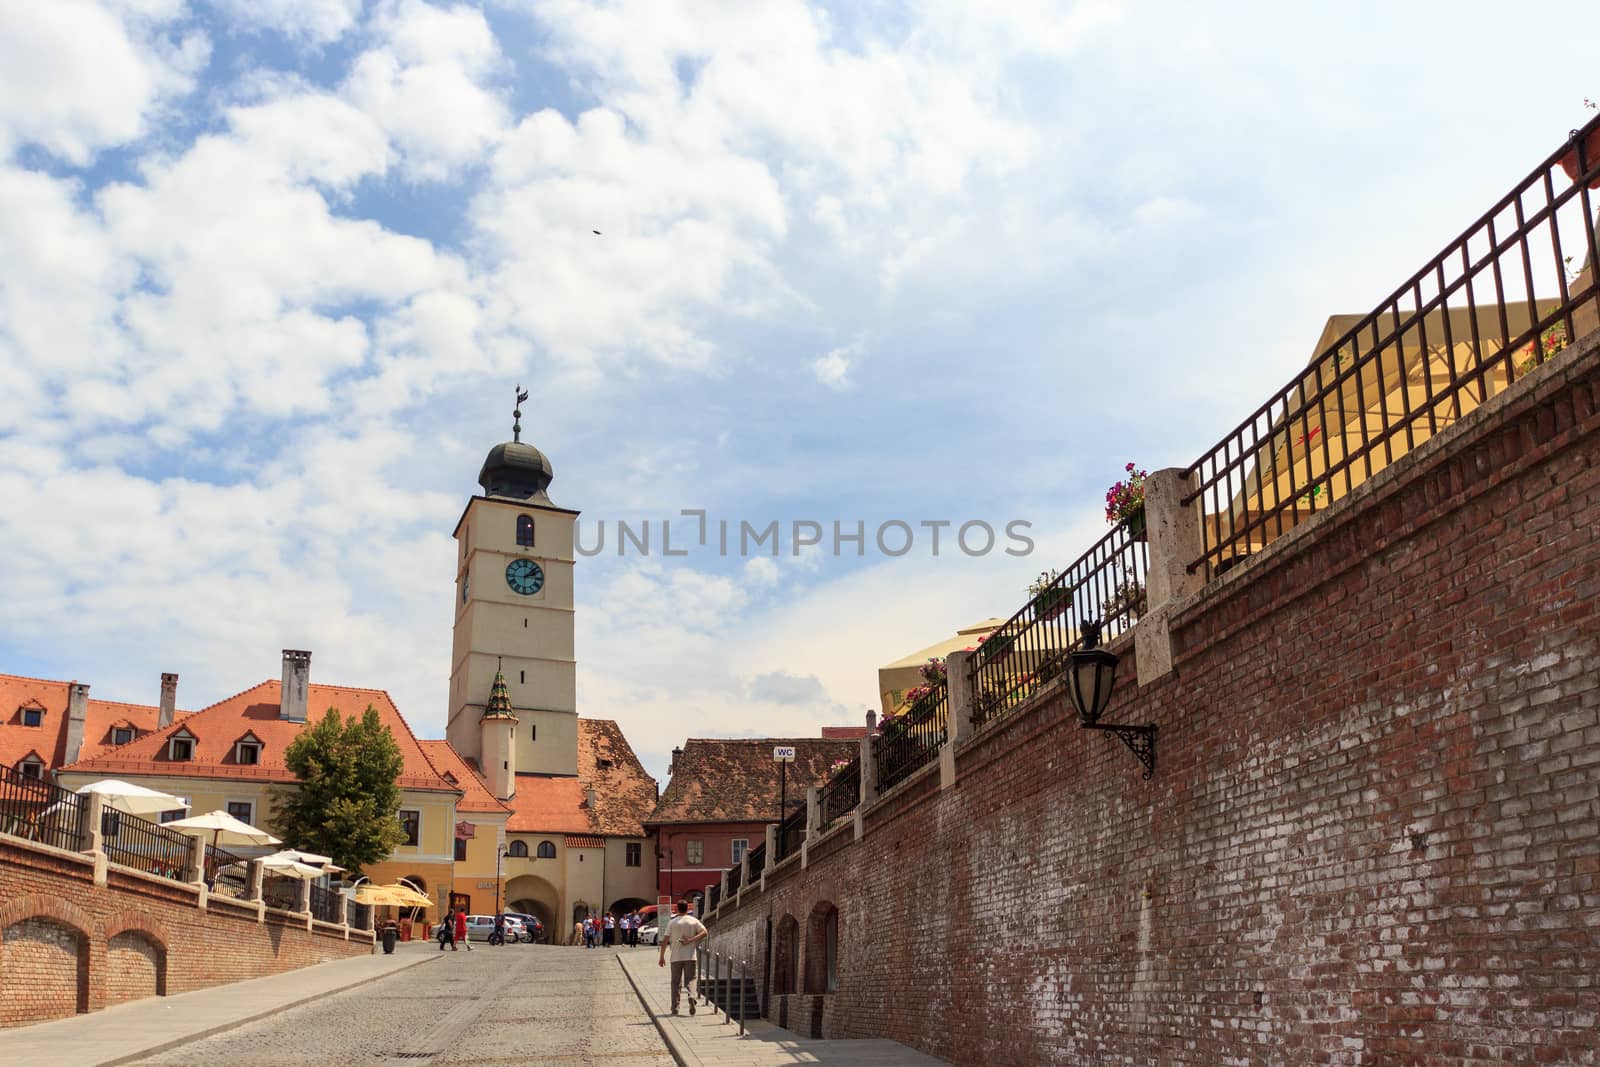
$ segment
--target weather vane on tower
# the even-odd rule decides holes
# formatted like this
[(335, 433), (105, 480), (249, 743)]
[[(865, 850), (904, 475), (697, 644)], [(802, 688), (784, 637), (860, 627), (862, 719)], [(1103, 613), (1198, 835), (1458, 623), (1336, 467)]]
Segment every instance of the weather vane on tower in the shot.
[(524, 391), (519, 384), (515, 387), (516, 393), (516, 405), (514, 409), (514, 417), (513, 436), (514, 442), (520, 442), (520, 420), (521, 414), (520, 405), (529, 398), (529, 391)]

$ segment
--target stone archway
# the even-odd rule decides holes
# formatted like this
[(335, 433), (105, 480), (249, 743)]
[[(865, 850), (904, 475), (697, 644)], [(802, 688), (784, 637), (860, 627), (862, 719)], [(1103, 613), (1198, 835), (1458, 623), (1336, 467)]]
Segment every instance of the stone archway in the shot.
[(773, 995), (785, 995), (799, 992), (798, 972), (799, 954), (799, 937), (798, 922), (793, 915), (785, 914), (777, 924), (773, 949), (772, 990)]
[(7, 925), (0, 936), (0, 1025), (13, 1026), (75, 1015), (89, 1010), (89, 946), (87, 933), (51, 916), (36, 915)]
[(157, 995), (166, 995), (166, 948), (146, 930), (131, 928), (112, 935), (107, 941), (106, 1004), (110, 1005)]
[(521, 875), (507, 881), (505, 888), (506, 910), (534, 915), (543, 923), (546, 943), (562, 943), (562, 936), (569, 924), (560, 923), (559, 893), (551, 883), (537, 875)]
[(805, 992), (812, 994), (823, 994), (835, 991), (838, 987), (838, 954), (839, 916), (838, 909), (829, 901), (824, 900), (815, 905), (808, 918), (805, 936)]

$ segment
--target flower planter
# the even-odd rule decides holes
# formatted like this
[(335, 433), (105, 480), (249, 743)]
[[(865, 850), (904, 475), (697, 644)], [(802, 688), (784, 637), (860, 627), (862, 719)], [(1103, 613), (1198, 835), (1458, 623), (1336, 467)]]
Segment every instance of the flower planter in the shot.
[[(1600, 127), (1590, 132), (1584, 140), (1584, 162), (1591, 168), (1600, 165)], [(1574, 138), (1574, 147), (1560, 158), (1560, 165), (1570, 180), (1576, 182), (1580, 176), (1578, 147)], [(1589, 189), (1600, 189), (1600, 174), (1588, 182)]]
[(1123, 524), (1128, 530), (1131, 540), (1138, 542), (1144, 542), (1148, 540), (1145, 511), (1142, 506), (1136, 511), (1131, 513), (1124, 517)]
[(982, 646), (982, 652), (985, 663), (999, 663), (1010, 657), (1012, 650), (1012, 640), (1006, 640), (1002, 642), (997, 642), (991, 639)]
[(1034, 603), (1036, 620), (1043, 621), (1052, 620), (1065, 612), (1070, 602), (1070, 598), (1067, 590), (1060, 588), (1046, 589), (1038, 595)]

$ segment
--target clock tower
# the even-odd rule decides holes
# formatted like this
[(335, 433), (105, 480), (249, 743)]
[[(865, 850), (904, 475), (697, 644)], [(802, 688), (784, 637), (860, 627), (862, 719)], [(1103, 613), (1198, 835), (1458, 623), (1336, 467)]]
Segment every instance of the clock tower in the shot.
[[(514, 415), (513, 440), (492, 447), (478, 476), (483, 492), (468, 502), (453, 534), (458, 544), (453, 647), (447, 737), (458, 753), (476, 759), (487, 781), (502, 800), (514, 795), (517, 772), (576, 776), (578, 740), (576, 701), (574, 622), (574, 540), (577, 511), (556, 506), (546, 493), (554, 472), (540, 450), (520, 441), (520, 406)], [(518, 405), (527, 394), (518, 389)]]

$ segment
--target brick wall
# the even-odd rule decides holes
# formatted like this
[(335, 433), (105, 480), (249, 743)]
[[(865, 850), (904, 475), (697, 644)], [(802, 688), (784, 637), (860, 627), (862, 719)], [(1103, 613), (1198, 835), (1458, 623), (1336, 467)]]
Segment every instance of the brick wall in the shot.
[(104, 886), (95, 886), (93, 858), (0, 835), (0, 1027), (36, 1022), (159, 993), (177, 993), (285, 971), (324, 961), (373, 952), (371, 934), (318, 923), (309, 931), (304, 918), (269, 911), (262, 922), (254, 905), (213, 897), (202, 910), (197, 888), (110, 868)]
[(1079, 729), (1063, 699), (1051, 692), (961, 744), (953, 787), (940, 791), (936, 765), (866, 810), (859, 842), (848, 824), (810, 846), (804, 870), (793, 860), (711, 919), (711, 947), (763, 967), (767, 924), (792, 915), (802, 930), (800, 974), (809, 974), (807, 918), (821, 900), (840, 908), (839, 991), (825, 997), (823, 1031), (830, 1036), (889, 1036), (959, 1063), (1363, 1064), (1372, 1063), (1596, 1063), (1600, 1056), (1600, 541), (1600, 338), (1435, 439), (1180, 607), (1173, 619), (1174, 672), (1140, 687), (1132, 640), (1113, 645), (1123, 660), (1109, 721), (1160, 724), (1158, 765), (1151, 781), (1116, 739)]

